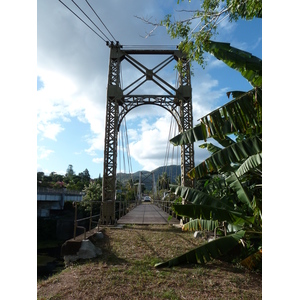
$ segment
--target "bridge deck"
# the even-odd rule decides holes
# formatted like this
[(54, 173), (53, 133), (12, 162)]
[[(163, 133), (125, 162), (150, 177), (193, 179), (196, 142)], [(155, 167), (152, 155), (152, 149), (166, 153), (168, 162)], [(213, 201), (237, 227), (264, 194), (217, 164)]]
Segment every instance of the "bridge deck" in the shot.
[(152, 225), (159, 224), (157, 225), (166, 224), (179, 224), (179, 220), (176, 220), (178, 219), (172, 217), (172, 219), (168, 221), (169, 215), (169, 214), (165, 212), (160, 208), (155, 205), (148, 203), (144, 203), (136, 207), (127, 214), (118, 220), (118, 224), (142, 224), (147, 225), (154, 224)]

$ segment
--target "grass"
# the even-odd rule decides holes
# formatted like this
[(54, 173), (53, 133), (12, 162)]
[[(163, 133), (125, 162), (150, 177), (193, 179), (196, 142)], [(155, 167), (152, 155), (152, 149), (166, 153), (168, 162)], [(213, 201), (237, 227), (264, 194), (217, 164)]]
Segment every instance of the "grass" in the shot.
[(249, 271), (245, 269), (219, 260), (215, 260), (205, 265), (186, 265), (170, 268), (155, 269), (155, 264), (181, 254), (199, 245), (202, 241), (193, 237), (193, 233), (183, 232), (179, 229), (166, 225), (156, 226), (136, 225), (117, 229), (111, 227), (103, 228), (104, 238), (96, 244), (102, 249), (103, 254), (94, 260), (78, 262), (66, 268), (60, 273), (37, 283), (37, 293), (38, 299), (131, 299), (262, 299), (262, 281), (261, 274)]

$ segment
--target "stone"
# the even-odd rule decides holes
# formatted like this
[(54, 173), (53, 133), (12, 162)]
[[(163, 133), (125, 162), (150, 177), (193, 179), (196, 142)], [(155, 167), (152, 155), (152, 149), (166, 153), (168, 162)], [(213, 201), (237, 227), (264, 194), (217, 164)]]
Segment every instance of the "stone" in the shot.
[(64, 260), (66, 265), (69, 265), (70, 262), (72, 262), (76, 261), (80, 259), (89, 259), (97, 257), (97, 256), (102, 254), (102, 253), (101, 249), (97, 247), (89, 240), (83, 240), (81, 243), (81, 245), (78, 251), (74, 256), (74, 254), (66, 255), (64, 256)]
[(104, 236), (102, 232), (98, 232), (94, 234), (93, 237), (95, 240), (100, 240), (104, 238)]
[(195, 231), (194, 234), (194, 238), (201, 238), (202, 237), (202, 233), (199, 231)]
[(101, 249), (97, 247), (89, 240), (83, 240), (80, 248), (77, 254), (80, 257), (78, 258), (86, 259), (93, 258), (97, 256), (102, 254), (102, 253)]

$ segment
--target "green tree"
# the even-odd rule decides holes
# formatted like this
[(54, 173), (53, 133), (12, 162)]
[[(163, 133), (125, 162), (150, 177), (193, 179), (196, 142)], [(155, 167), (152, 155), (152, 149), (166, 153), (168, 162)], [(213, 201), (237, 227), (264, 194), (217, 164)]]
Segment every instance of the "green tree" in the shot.
[(135, 200), (136, 189), (134, 185), (133, 179), (131, 178), (126, 182), (125, 187), (126, 191), (125, 195), (125, 199), (128, 203), (129, 202), (133, 200)]
[[(254, 18), (262, 18), (262, 0), (202, 0), (199, 9), (193, 10), (185, 10), (185, 14), (189, 14), (189, 16), (183, 20), (175, 20), (171, 14), (166, 15), (164, 19), (159, 23), (154, 23), (144, 18), (139, 18), (155, 27), (151, 32), (160, 26), (165, 27), (171, 38), (179, 38), (181, 41), (179, 45), (179, 49), (184, 52), (187, 58), (191, 61), (195, 61), (204, 67), (205, 63), (205, 59), (204, 57), (205, 51), (204, 47), (219, 31), (221, 22), (227, 19), (231, 22), (237, 21), (239, 19), (250, 20)], [(185, 0), (178, 0), (177, 5)], [(180, 69), (180, 61), (178, 66)], [(196, 26), (192, 25), (196, 23)]]
[[(86, 210), (90, 210), (91, 209), (91, 205), (93, 205), (93, 210), (96, 209), (100, 209), (100, 203), (102, 195), (102, 187), (100, 183), (96, 181), (91, 181), (87, 187), (86, 185), (83, 191), (85, 194), (81, 203), (85, 208)], [(92, 204), (92, 201), (98, 201), (94, 203), (96, 204)]]
[(91, 178), (89, 173), (88, 169), (83, 170), (85, 171), (79, 173), (78, 175), (81, 179), (81, 181), (88, 184)]
[(38, 181), (42, 181), (44, 177), (45, 173), (44, 175), (44, 172), (37, 172), (37, 179)]
[(178, 175), (175, 179), (175, 183), (178, 185), (181, 185), (181, 175)]
[(66, 171), (66, 175), (65, 176), (71, 179), (73, 178), (74, 175), (75, 177), (75, 171), (73, 169), (73, 165), (69, 164), (69, 165)]
[(163, 189), (167, 190), (169, 189), (170, 179), (168, 175), (167, 176), (167, 172), (163, 172), (162, 175), (159, 176), (159, 182), (158, 180), (159, 185), (159, 189)]

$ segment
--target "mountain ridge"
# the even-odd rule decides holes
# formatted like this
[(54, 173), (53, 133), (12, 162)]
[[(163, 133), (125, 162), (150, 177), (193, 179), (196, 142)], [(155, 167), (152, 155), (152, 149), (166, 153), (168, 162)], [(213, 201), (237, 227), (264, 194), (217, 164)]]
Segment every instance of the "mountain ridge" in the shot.
[(170, 183), (175, 184), (176, 182), (176, 178), (181, 175), (181, 166), (179, 165), (171, 165), (166, 167), (162, 166), (157, 168), (152, 171), (148, 171), (144, 170), (138, 171), (131, 174), (129, 173), (117, 173), (117, 180), (124, 184), (125, 183), (132, 178), (133, 182), (135, 182), (139, 180), (140, 172), (142, 172), (142, 181), (145, 185), (146, 189), (151, 189), (152, 187), (152, 178), (151, 173), (154, 173), (154, 176), (156, 184), (157, 184), (160, 175), (162, 175), (165, 171), (170, 179)]

